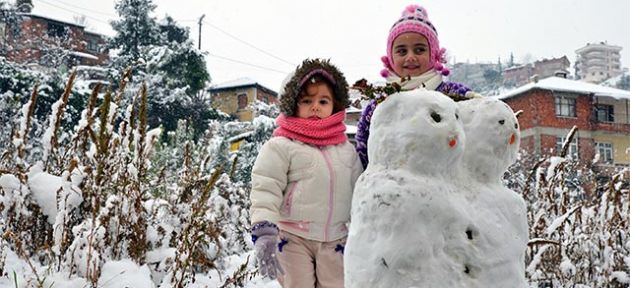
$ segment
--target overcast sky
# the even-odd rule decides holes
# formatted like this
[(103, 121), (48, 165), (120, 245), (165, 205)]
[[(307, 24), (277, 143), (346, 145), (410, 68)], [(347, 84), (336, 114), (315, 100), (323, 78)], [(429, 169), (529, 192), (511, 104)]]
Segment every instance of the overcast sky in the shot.
[[(630, 16), (630, 1), (624, 0), (479, 0), (475, 1), (429, 0), (418, 2), (395, 0), (380, 1), (336, 0), (303, 1), (297, 0), (153, 0), (157, 6), (154, 16), (161, 20), (167, 13), (184, 26), (190, 27), (191, 36), (197, 45), (199, 16), (205, 14), (201, 37), (201, 49), (208, 53), (207, 62), (214, 85), (241, 77), (248, 77), (276, 91), (287, 73), (306, 57), (330, 58), (346, 75), (350, 84), (363, 77), (371, 81), (380, 81), (379, 72), (381, 68), (380, 56), (384, 55), (388, 30), (406, 5), (414, 3), (424, 6), (438, 32), (441, 45), (446, 48), (452, 62), (495, 62), (500, 58), (504, 64), (511, 52), (518, 61), (567, 56), (573, 66), (575, 50), (589, 43), (605, 41), (609, 44), (623, 47), (621, 59), (623, 67), (630, 67)], [(86, 16), (88, 30), (108, 35), (114, 35), (108, 20), (117, 19), (113, 0), (33, 0), (35, 13), (71, 22), (76, 16)]]

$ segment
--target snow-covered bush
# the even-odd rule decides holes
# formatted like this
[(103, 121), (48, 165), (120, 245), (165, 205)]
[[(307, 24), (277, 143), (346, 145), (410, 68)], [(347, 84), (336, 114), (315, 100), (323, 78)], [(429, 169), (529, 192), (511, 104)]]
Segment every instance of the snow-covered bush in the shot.
[[(135, 94), (124, 94), (128, 74), (124, 75), (119, 91), (98, 93), (99, 86), (91, 93), (78, 121), (64, 127), (61, 123), (68, 113), (67, 108), (75, 78), (73, 74), (68, 77), (65, 92), (53, 103), (50, 114), (45, 120), (39, 141), (34, 144), (30, 132), (34, 115), (33, 108), (37, 100), (34, 95), (12, 118), (19, 125), (4, 143), (0, 165), (0, 244), (2, 261), (0, 268), (0, 286), (17, 281), (32, 286), (47, 286), (52, 280), (61, 287), (73, 283), (102, 285), (106, 275), (114, 275), (125, 261), (134, 261), (136, 274), (149, 273), (146, 277), (154, 284), (166, 287), (185, 287), (201, 275), (224, 275), (234, 264), (233, 256), (243, 254), (252, 249), (248, 234), (249, 189), (247, 184), (231, 180), (234, 166), (225, 145), (227, 137), (242, 133), (248, 124), (215, 121), (203, 138), (195, 142), (183, 123), (181, 129), (173, 135), (173, 142), (159, 145), (161, 129), (150, 129), (147, 123), (149, 86), (141, 86)], [(240, 283), (251, 273), (246, 262), (234, 275), (224, 278), (225, 283)], [(41, 153), (34, 155), (30, 149), (40, 149)], [(118, 97), (132, 96), (125, 102)]]

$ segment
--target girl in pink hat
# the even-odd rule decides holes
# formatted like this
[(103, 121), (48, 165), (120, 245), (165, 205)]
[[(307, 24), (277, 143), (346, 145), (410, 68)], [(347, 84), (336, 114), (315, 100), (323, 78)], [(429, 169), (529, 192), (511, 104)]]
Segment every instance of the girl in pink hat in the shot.
[[(387, 79), (388, 83), (398, 83), (404, 91), (419, 88), (438, 91), (458, 101), (479, 96), (462, 84), (442, 80), (450, 72), (444, 65), (444, 58), (445, 49), (440, 47), (437, 30), (429, 20), (426, 9), (417, 5), (409, 5), (403, 10), (402, 15), (394, 24), (390, 30), (387, 40), (387, 55), (381, 58), (384, 65), (381, 75)], [(368, 165), (367, 146), (367, 141), (369, 137), (369, 128), (372, 114), (377, 105), (377, 101), (372, 101), (365, 108), (358, 124), (356, 137), (357, 151), (364, 167)]]
[(350, 219), (350, 205), (355, 182), (363, 170), (353, 145), (349, 143), (345, 134), (345, 108), (349, 105), (347, 83), (342, 73), (327, 61), (306, 59), (287, 79), (280, 92), (280, 116), (275, 120), (279, 127), (275, 130), (271, 139), (262, 146), (252, 171), (251, 211), (252, 235), (261, 276), (273, 279), (277, 278), (283, 287), (343, 287), (343, 253), (347, 232), (347, 224)]

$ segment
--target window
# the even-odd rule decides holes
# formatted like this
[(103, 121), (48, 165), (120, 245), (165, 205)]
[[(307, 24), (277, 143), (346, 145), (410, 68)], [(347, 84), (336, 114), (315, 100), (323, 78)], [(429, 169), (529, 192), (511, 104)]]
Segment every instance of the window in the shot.
[(598, 122), (614, 122), (614, 109), (613, 105), (597, 104), (595, 106), (595, 112), (596, 118)]
[(98, 51), (98, 47), (97, 40), (96, 39), (88, 39), (87, 42), (87, 50), (93, 52), (100, 52)]
[(267, 95), (263, 95), (262, 100), (264, 103), (269, 104), (269, 96)]
[[(569, 145), (566, 157), (570, 159), (574, 159), (574, 160), (578, 159), (578, 152), (577, 135), (575, 135), (572, 142)], [(556, 148), (558, 154), (559, 156), (561, 151), (564, 143), (566, 139), (566, 137), (557, 137)]]
[(613, 147), (611, 143), (596, 143), (596, 148), (599, 155), (599, 159), (602, 163), (611, 164), (613, 163)]
[(571, 117), (576, 117), (576, 110), (575, 108), (576, 104), (576, 100), (577, 99), (568, 97), (562, 96), (556, 96), (555, 100), (555, 104), (556, 116)]
[(239, 110), (244, 109), (246, 108), (248, 103), (247, 94), (239, 94), (238, 97), (238, 108)]
[(48, 36), (53, 37), (64, 37), (66, 34), (66, 27), (65, 27), (61, 24), (57, 23), (49, 22), (47, 23), (48, 25), (47, 32)]

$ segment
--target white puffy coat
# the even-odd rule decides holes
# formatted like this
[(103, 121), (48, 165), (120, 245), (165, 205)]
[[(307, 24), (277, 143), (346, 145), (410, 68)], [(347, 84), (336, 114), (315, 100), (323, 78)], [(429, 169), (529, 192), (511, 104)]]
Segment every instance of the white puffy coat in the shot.
[(350, 219), (350, 206), (355, 182), (362, 172), (362, 166), (353, 145), (348, 142), (336, 145), (315, 146), (283, 137), (272, 137), (260, 150), (252, 171), (251, 212), (251, 222), (269, 221), (278, 225), (280, 229), (305, 238), (325, 242), (336, 240), (347, 236), (347, 224)]

